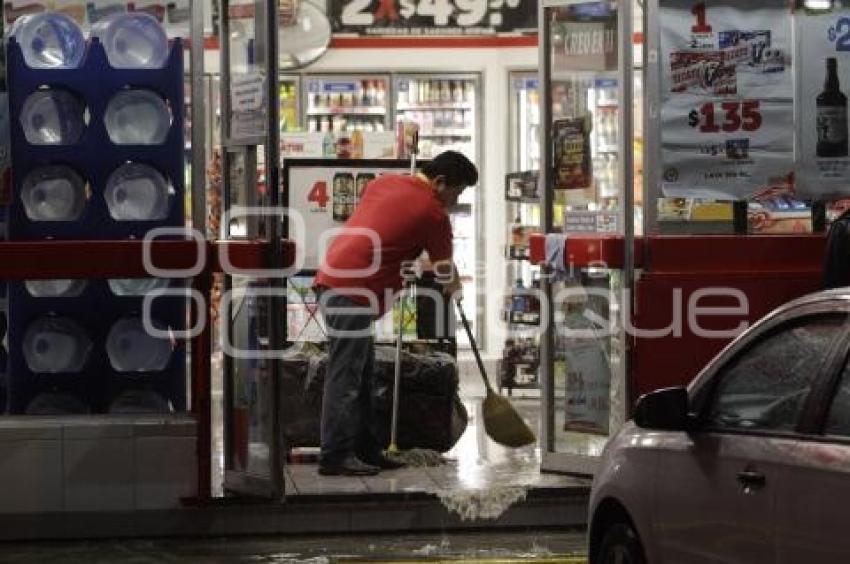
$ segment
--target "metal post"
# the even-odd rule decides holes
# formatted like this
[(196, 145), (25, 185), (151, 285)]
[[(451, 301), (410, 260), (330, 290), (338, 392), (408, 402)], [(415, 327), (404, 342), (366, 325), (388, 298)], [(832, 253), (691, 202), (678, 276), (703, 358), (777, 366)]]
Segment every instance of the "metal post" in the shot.
[[(547, 19), (544, 5), (541, 1), (538, 6), (539, 38), (539, 81), (541, 92), (540, 118), (542, 126), (540, 130), (540, 145), (543, 151), (539, 175), (538, 192), (541, 196), (541, 204), (543, 212), (543, 233), (553, 232), (554, 219), (553, 200), (549, 185), (550, 167), (552, 162), (551, 125), (550, 110), (552, 103), (551, 83), (547, 78), (551, 62), (550, 39), (550, 23)], [(555, 346), (554, 333), (554, 307), (543, 308), (547, 316), (541, 318), (543, 329), (540, 344), (540, 368), (543, 415), (540, 443), (543, 453), (555, 451), (555, 418), (554, 351)], [(543, 275), (541, 279), (541, 288), (545, 300), (552, 304), (552, 286), (548, 276)]]
[[(204, 3), (200, 0), (191, 0), (190, 43), (191, 47), (190, 64), (192, 103), (191, 108), (191, 143), (192, 151), (191, 174), (191, 206), (192, 228), (199, 230), (206, 238), (206, 135), (204, 83)], [(211, 333), (209, 323), (205, 323), (203, 331), (191, 341), (192, 393), (192, 409), (197, 421), (198, 434), (197, 439), (198, 490), (197, 495), (199, 500), (208, 500), (211, 496), (212, 433), (211, 400)], [(207, 310), (205, 318), (209, 319), (211, 275), (206, 269), (194, 281), (193, 286), (201, 292), (205, 300), (204, 304), (192, 304), (192, 325), (203, 314), (197, 309), (204, 306)]]
[[(265, 52), (267, 97), (267, 138), (265, 149), (266, 186), (269, 205), (274, 209), (280, 205), (280, 134), (279, 78), (280, 74), (278, 51), (279, 9), (278, 0), (266, 0), (266, 48)], [(280, 360), (276, 358), (271, 360), (271, 415), (270, 460), (272, 493), (276, 499), (284, 496), (283, 440), (280, 407), (280, 381), (282, 365)], [(285, 335), (285, 304), (279, 295), (272, 295), (270, 299), (269, 324), (270, 349), (278, 352), (283, 350)], [(268, 262), (270, 268), (277, 270), (283, 268), (282, 237), (282, 218), (273, 215), (267, 219), (266, 235), (269, 239), (271, 253)], [(273, 291), (285, 292), (286, 281), (278, 278), (270, 278), (270, 285)]]
[(659, 21), (659, 0), (644, 0), (644, 84), (643, 88), (644, 98), (644, 157), (643, 208), (644, 222), (643, 235), (647, 236), (656, 232), (658, 223), (658, 199), (661, 195), (660, 190), (661, 175), (660, 170), (661, 135), (660, 110), (660, 62), (659, 44), (660, 40)]
[[(634, 202), (633, 101), (634, 91), (633, 86), (634, 68), (633, 59), (632, 20), (633, 0), (620, 0), (619, 5), (619, 35), (620, 39), (619, 68), (620, 79), (619, 86), (620, 111), (619, 116), (619, 150), (621, 155), (619, 176), (621, 181), (623, 199), (621, 209), (624, 240), (625, 241), (622, 287), (626, 292), (627, 307), (620, 307), (621, 315), (632, 315), (634, 304)], [(626, 335), (624, 342), (623, 371), (626, 381), (626, 404), (630, 406), (631, 398), (630, 358), (631, 348), (630, 337)], [(630, 326), (626, 322), (623, 327)]]

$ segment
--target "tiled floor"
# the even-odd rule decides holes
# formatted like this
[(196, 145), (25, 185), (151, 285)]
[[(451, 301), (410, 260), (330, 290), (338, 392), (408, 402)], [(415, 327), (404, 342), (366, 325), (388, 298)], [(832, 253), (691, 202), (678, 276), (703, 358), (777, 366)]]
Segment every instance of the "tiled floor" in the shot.
[[(481, 425), (481, 398), (464, 400), (470, 416), (469, 426), (457, 444), (446, 456), (448, 463), (437, 467), (409, 468), (383, 472), (377, 476), (364, 478), (348, 477), (326, 477), (318, 475), (316, 464), (291, 464), (287, 466), (286, 487), (290, 494), (369, 493), (425, 492), (491, 489), (495, 487), (520, 486), (526, 488), (556, 488), (587, 484), (589, 482), (572, 477), (540, 472), (540, 453), (535, 445), (518, 449), (510, 449), (497, 444), (487, 437)], [(538, 413), (538, 401), (531, 399), (513, 400), (516, 407), (533, 427), (537, 429)]]
[[(481, 402), (484, 390), (477, 374), (472, 378), (462, 378), (461, 389), (469, 416), (468, 428), (453, 449), (444, 456), (450, 461), (442, 466), (426, 468), (406, 468), (384, 472), (374, 477), (335, 477), (319, 476), (316, 463), (294, 463), (286, 465), (285, 486), (288, 495), (394, 493), (488, 490), (498, 486), (519, 486), (525, 488), (558, 488), (589, 485), (589, 481), (567, 476), (539, 472), (541, 455), (537, 445), (516, 449), (509, 449), (494, 442), (486, 434), (482, 425)], [(523, 417), (538, 434), (540, 417), (539, 398), (515, 398), (511, 401)], [(215, 453), (213, 474), (217, 479), (214, 485), (220, 494), (223, 462), (221, 427), (217, 425), (214, 437)], [(213, 401), (217, 408), (213, 418), (221, 422), (221, 401)], [(219, 397), (221, 387), (214, 387), (214, 394)]]

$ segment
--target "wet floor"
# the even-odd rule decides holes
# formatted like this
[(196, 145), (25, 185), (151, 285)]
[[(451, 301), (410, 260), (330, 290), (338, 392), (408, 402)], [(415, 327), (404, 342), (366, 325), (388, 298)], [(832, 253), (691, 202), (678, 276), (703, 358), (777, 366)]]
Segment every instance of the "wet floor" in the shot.
[[(325, 477), (318, 475), (314, 460), (287, 465), (285, 479), (286, 495), (349, 494), (415, 492), (431, 493), (492, 491), (499, 489), (561, 488), (577, 486), (589, 486), (590, 481), (564, 475), (540, 472), (541, 452), (537, 444), (513, 450), (496, 443), (485, 434), (482, 421), (481, 403), (485, 394), (477, 373), (461, 379), (461, 394), (469, 416), (468, 426), (456, 445), (445, 456), (447, 464), (429, 468), (407, 468), (382, 473), (374, 477)], [(214, 426), (213, 487), (215, 495), (222, 495), (221, 487), (224, 461), (222, 427), (220, 360), (220, 356), (213, 361), (214, 375), (218, 375), (213, 384)], [(513, 405), (530, 426), (540, 435), (540, 398), (512, 398)]]
[(12, 544), (0, 544), (0, 562), (14, 564), (142, 564), (165, 563), (191, 564), (250, 563), (333, 564), (339, 562), (423, 562), (456, 561), (489, 563), (530, 562), (570, 564), (583, 561), (585, 546), (584, 532), (579, 530), (557, 531), (522, 530), (509, 532), (393, 535), (298, 537), (262, 537), (173, 540), (140, 540), (96, 542)]

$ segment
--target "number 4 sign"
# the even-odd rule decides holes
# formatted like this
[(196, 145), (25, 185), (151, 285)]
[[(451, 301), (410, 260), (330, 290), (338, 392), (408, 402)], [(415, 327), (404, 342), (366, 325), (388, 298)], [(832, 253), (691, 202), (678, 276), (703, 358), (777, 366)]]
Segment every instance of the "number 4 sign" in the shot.
[(307, 200), (311, 204), (309, 207), (311, 212), (325, 212), (330, 199), (328, 192), (327, 182), (323, 181), (316, 181), (308, 193)]

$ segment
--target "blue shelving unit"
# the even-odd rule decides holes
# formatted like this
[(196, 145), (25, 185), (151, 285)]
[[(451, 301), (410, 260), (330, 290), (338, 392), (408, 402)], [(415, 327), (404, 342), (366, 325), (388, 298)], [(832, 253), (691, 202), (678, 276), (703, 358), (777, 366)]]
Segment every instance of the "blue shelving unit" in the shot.
[[(142, 239), (151, 228), (184, 225), (183, 74), (183, 47), (179, 39), (172, 42), (167, 63), (162, 69), (115, 69), (109, 66), (105, 51), (97, 39), (91, 39), (82, 66), (75, 69), (31, 69), (26, 65), (19, 45), (11, 38), (7, 45), (7, 53), (12, 161), (14, 169), (13, 196), (9, 211), (8, 240), (103, 240)], [(11, 413), (25, 413), (30, 402), (41, 393), (52, 392), (68, 393), (81, 400), (92, 413), (105, 412), (116, 397), (127, 389), (149, 389), (167, 399), (178, 412), (186, 409), (186, 353), (182, 344), (177, 344), (165, 369), (159, 372), (119, 373), (112, 368), (106, 353), (106, 339), (112, 324), (123, 317), (140, 317), (143, 297), (113, 295), (106, 280), (88, 280), (85, 290), (77, 297), (32, 297), (22, 281), (9, 284), (9, 371), (8, 408)], [(23, 354), (22, 344), (27, 327), (40, 316), (70, 317), (85, 330), (94, 345), (84, 368), (80, 373), (35, 374), (28, 367)], [(117, 221), (110, 216), (104, 195), (107, 180), (112, 172), (129, 161), (147, 164), (163, 174), (173, 189), (167, 217), (160, 221)], [(107, 105), (114, 95), (127, 87), (151, 90), (161, 96), (171, 109), (172, 123), (165, 141), (158, 145), (115, 145), (109, 138), (104, 122)], [(60, 164), (73, 168), (89, 185), (89, 197), (79, 220), (64, 222), (42, 222), (29, 220), (21, 201), (22, 185), (28, 174), (39, 167)], [(28, 96), (42, 88), (66, 90), (79, 98), (87, 109), (88, 123), (80, 139), (73, 145), (35, 145), (28, 143), (19, 119), (23, 105)], [(153, 301), (153, 318), (164, 326), (182, 330), (186, 324), (186, 307), (183, 298), (163, 297)], [(184, 281), (170, 281), (173, 287)]]

